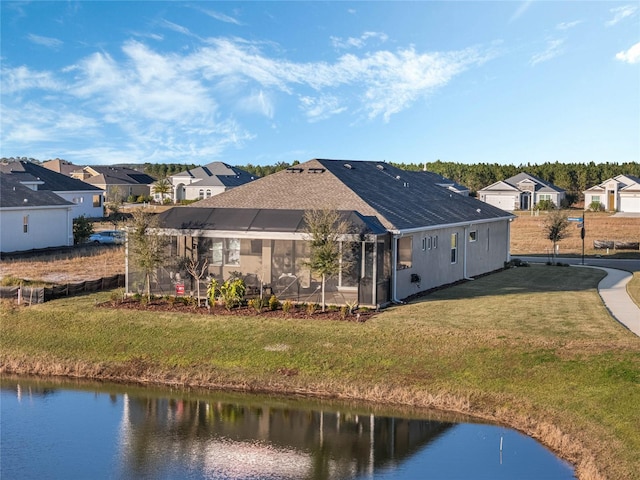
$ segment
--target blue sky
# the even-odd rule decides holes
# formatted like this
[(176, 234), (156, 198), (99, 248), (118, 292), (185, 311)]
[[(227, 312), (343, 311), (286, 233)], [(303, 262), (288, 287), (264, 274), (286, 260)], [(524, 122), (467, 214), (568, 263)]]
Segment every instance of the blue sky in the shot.
[(621, 162), (640, 161), (640, 4), (636, 2), (595, 1), (303, 2), (72, 2), (13, 2), (1, 1), (1, 121), (0, 156), (27, 156), (43, 160), (58, 157), (80, 164), (142, 163), (146, 162), (260, 164), (316, 158), (356, 159), (412, 163), (439, 160), (466, 163)]

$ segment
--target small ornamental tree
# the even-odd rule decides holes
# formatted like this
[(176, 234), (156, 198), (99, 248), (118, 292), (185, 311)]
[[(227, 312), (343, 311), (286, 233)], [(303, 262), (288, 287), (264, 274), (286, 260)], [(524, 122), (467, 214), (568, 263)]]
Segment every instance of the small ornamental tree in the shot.
[[(325, 286), (327, 278), (335, 277), (341, 271), (349, 271), (352, 263), (351, 248), (343, 238), (351, 232), (352, 228), (349, 222), (342, 219), (338, 210), (326, 209), (321, 210), (310, 210), (305, 212), (304, 219), (307, 229), (308, 240), (310, 247), (310, 258), (306, 265), (313, 271), (322, 276), (322, 300), (321, 305), (323, 313), (325, 309)], [(340, 247), (341, 239), (343, 244), (342, 253)]]
[(556, 256), (557, 244), (563, 239), (569, 236), (568, 226), (569, 228), (569, 222), (566, 214), (559, 210), (553, 210), (548, 214), (544, 226), (546, 237), (552, 242), (554, 262)]
[(161, 203), (165, 203), (165, 195), (171, 194), (172, 188), (171, 184), (167, 178), (162, 178), (155, 183), (152, 188), (154, 194), (159, 194), (161, 198)]
[(158, 225), (157, 219), (155, 215), (141, 209), (133, 210), (131, 222), (127, 230), (129, 246), (128, 251), (133, 264), (137, 266), (144, 274), (148, 301), (152, 300), (150, 289), (151, 277), (159, 267), (163, 265), (166, 259), (167, 251), (167, 247), (169, 240), (167, 236), (161, 234), (157, 231)]
[(78, 217), (73, 220), (73, 235), (75, 244), (80, 244), (86, 242), (90, 236), (94, 233), (93, 223), (87, 219), (83, 214), (82, 216)]
[(204, 277), (208, 267), (208, 260), (205, 258), (202, 262), (198, 259), (192, 258), (186, 266), (188, 272), (196, 282), (196, 286), (197, 298), (198, 307), (200, 307), (200, 280)]

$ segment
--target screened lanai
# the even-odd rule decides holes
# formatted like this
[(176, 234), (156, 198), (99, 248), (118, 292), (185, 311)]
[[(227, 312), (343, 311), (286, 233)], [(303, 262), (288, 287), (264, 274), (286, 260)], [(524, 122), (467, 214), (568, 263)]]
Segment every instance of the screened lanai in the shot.
[[(261, 296), (268, 298), (273, 294), (281, 301), (288, 300), (301, 303), (320, 303), (322, 278), (308, 267), (310, 252), (310, 237), (306, 230), (303, 210), (239, 209), (182, 207), (172, 209), (160, 215), (161, 232), (168, 237), (167, 260), (154, 274), (152, 280), (152, 293), (160, 295), (197, 295), (197, 279), (189, 274), (187, 267), (192, 259), (197, 259), (199, 266), (207, 265), (200, 282), (200, 297), (206, 296), (207, 277), (223, 281), (231, 277), (243, 278), (247, 287), (247, 297)], [(340, 252), (344, 260), (337, 275), (325, 281), (325, 303), (332, 305), (357, 304), (374, 307), (388, 302), (390, 297), (391, 255), (390, 236), (375, 218), (362, 216), (354, 211), (341, 211), (339, 215), (353, 227), (353, 234), (343, 236), (340, 241)], [(135, 266), (131, 261), (127, 273), (127, 293), (141, 292), (144, 288), (144, 276)]]

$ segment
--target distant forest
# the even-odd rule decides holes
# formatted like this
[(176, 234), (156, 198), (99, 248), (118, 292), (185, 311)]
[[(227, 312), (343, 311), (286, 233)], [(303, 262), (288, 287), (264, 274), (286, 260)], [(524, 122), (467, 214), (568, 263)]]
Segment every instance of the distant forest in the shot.
[[(616, 163), (574, 163), (546, 162), (540, 165), (534, 164), (506, 165), (494, 163), (465, 164), (438, 160), (421, 164), (390, 163), (400, 168), (415, 171), (426, 169), (466, 186), (473, 192), (499, 181), (523, 172), (533, 175), (564, 189), (572, 196), (573, 201), (580, 200), (583, 191), (609, 178), (622, 174), (640, 177), (640, 162)], [(199, 165), (191, 164), (162, 163), (160, 164), (147, 163), (122, 165), (142, 171), (156, 178), (163, 178), (188, 169), (194, 169)], [(279, 162), (273, 165), (256, 165), (250, 164), (236, 166), (256, 176), (262, 177), (301, 163), (296, 160), (291, 163)], [(14, 158), (1, 158), (0, 161), (27, 160), (40, 163), (37, 159), (22, 157)]]

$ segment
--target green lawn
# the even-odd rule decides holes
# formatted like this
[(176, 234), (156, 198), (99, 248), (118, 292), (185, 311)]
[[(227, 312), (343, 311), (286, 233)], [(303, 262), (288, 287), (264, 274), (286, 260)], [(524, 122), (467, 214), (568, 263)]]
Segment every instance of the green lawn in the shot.
[(598, 269), (537, 266), (504, 271), (434, 293), (408, 305), (392, 307), (364, 323), (255, 317), (192, 315), (105, 309), (95, 304), (109, 298), (108, 293), (55, 301), (28, 308), (2, 308), (0, 365), (3, 372), (61, 374), (266, 391), (304, 393), (448, 409), (511, 425), (536, 437), (577, 465), (580, 478), (640, 479), (640, 340), (613, 320), (603, 306), (595, 288), (604, 273)]

